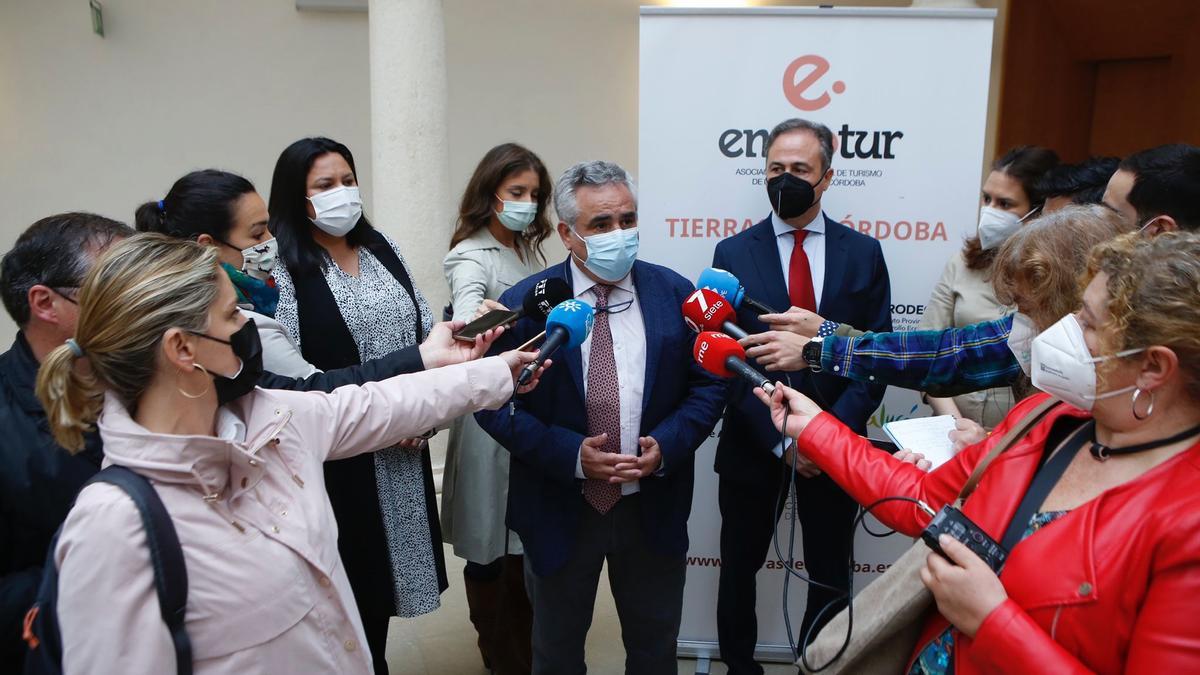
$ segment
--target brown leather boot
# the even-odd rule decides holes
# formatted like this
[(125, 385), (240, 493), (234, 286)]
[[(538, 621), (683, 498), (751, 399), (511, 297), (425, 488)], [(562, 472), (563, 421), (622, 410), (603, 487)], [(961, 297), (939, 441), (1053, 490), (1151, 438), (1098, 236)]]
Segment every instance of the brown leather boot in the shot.
[(464, 582), (469, 610), (469, 617), (478, 634), (478, 645), (484, 665), (490, 672), (496, 662), (494, 648), (496, 641), (496, 629), (499, 624), (499, 618), (497, 612), (500, 593), (501, 580), (485, 581), (470, 578), (464, 574)]

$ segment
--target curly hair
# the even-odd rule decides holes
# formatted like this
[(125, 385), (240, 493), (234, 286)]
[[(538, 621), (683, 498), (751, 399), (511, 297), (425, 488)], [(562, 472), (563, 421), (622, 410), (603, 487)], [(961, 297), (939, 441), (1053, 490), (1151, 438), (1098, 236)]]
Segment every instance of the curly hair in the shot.
[(1016, 306), (1027, 315), (1040, 330), (1044, 330), (1064, 316), (1077, 310), (1081, 303), (1080, 276), (1084, 273), (1092, 247), (1130, 230), (1132, 226), (1110, 209), (1096, 205), (1070, 206), (1034, 219), (1011, 236), (997, 251), (992, 280), (994, 290), (1000, 303)]
[[(1108, 321), (1100, 332), (1101, 355), (1114, 355), (1122, 351), (1159, 345), (1170, 348), (1177, 355), (1187, 391), (1192, 397), (1200, 397), (1200, 233), (1175, 232), (1147, 238), (1137, 233), (1127, 234), (1095, 247), (1092, 252), (1083, 279), (1085, 285), (1101, 274), (1106, 275)], [(1109, 359), (1099, 365), (1100, 375), (1116, 365), (1116, 360)]]

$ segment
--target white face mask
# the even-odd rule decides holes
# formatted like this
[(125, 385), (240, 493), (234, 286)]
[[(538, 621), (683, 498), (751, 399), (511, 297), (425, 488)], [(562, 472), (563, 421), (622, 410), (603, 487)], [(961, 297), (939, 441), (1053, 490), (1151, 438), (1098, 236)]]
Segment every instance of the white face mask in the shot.
[(362, 203), (358, 187), (339, 186), (308, 198), (313, 206), (316, 217), (310, 220), (319, 228), (331, 236), (340, 237), (350, 232), (358, 222), (362, 213)]
[(1010, 237), (1020, 226), (1025, 220), (1038, 211), (1036, 207), (1023, 216), (1019, 217), (1010, 212), (987, 206), (981, 206), (977, 232), (982, 249), (987, 250), (997, 247)]
[(1029, 317), (1018, 311), (1012, 318), (1012, 325), (1007, 342), (1009, 347), (1017, 361), (1026, 375), (1030, 375), (1031, 365), (1031, 345), (1038, 333)]
[(270, 277), (276, 264), (278, 251), (276, 238), (272, 238), (266, 241), (242, 250), (243, 264), (242, 271), (250, 276), (264, 281)]
[(1137, 387), (1132, 386), (1096, 394), (1096, 364), (1110, 358), (1127, 356), (1141, 352), (1142, 348), (1126, 350), (1111, 356), (1093, 357), (1085, 342), (1083, 332), (1074, 314), (1070, 314), (1034, 338), (1031, 351), (1032, 381), (1035, 387), (1071, 405), (1084, 410), (1091, 410), (1095, 401), (1131, 391)]

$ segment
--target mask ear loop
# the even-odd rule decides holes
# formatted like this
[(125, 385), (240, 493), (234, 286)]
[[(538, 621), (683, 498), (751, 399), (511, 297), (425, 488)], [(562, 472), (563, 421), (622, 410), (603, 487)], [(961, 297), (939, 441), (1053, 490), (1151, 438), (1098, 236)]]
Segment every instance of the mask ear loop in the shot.
[(209, 385), (200, 393), (194, 395), (184, 391), (182, 387), (178, 386), (178, 380), (179, 374), (177, 371), (177, 391), (188, 399), (199, 399), (207, 395), (211, 387), (212, 378), (208, 371), (200, 364), (193, 364), (193, 367), (203, 372), (208, 378)]

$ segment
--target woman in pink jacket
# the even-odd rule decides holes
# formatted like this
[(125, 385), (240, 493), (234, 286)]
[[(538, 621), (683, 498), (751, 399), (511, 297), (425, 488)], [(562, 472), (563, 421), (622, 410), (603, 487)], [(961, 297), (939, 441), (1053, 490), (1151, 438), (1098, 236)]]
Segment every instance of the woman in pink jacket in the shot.
[[(337, 547), (338, 529), (323, 484), (323, 462), (389, 446), (474, 410), (499, 407), (512, 396), (514, 372), (533, 356), (513, 353), (323, 394), (254, 389), (262, 361), (255, 326), (238, 311), (236, 291), (220, 268), (214, 249), (157, 235), (140, 235), (114, 247), (95, 267), (80, 292), (80, 316), (75, 339), (51, 353), (40, 370), (37, 390), (57, 440), (68, 449), (81, 447), (81, 432), (97, 422), (109, 463), (124, 466), (149, 479), (169, 512), (182, 545), (189, 585), (185, 619), (197, 673), (370, 673), (372, 660)], [(137, 508), (121, 489), (106, 483), (84, 488), (64, 524), (54, 557), (60, 571), (58, 608), (66, 673), (161, 673), (175, 670), (175, 653), (160, 611), (144, 532)]]

